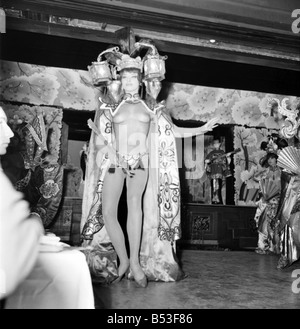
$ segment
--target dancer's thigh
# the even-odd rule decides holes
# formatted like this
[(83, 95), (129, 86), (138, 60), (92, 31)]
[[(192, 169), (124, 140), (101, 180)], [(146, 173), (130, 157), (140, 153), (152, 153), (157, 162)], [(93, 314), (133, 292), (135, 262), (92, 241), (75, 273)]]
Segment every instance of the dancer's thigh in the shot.
[(148, 178), (148, 169), (144, 168), (146, 169), (138, 169), (134, 170), (134, 176), (130, 178), (131, 177), (127, 177), (126, 181), (127, 191), (127, 197), (128, 203), (139, 198), (141, 198), (145, 188)]
[(117, 211), (119, 200), (122, 193), (124, 182), (125, 175), (122, 170), (121, 168), (115, 168), (115, 172), (111, 173), (107, 172), (105, 176), (103, 184), (102, 197), (102, 206), (103, 212), (104, 214), (113, 211)]

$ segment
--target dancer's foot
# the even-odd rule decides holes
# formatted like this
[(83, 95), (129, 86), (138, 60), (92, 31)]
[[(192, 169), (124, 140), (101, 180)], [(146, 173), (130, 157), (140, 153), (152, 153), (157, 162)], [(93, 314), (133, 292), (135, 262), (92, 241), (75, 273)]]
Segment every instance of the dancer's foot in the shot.
[(136, 283), (138, 287), (146, 288), (147, 286), (147, 278), (140, 265), (138, 264), (131, 264), (130, 267), (132, 272), (133, 278)]
[(127, 262), (120, 263), (120, 265), (118, 269), (118, 277), (111, 283), (117, 283), (121, 281), (124, 277), (126, 275), (128, 275), (129, 269), (129, 261)]

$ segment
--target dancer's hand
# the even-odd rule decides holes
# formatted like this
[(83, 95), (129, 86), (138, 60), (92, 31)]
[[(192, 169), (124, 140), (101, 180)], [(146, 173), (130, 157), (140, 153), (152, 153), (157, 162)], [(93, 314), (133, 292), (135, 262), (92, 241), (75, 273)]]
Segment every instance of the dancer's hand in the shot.
[(217, 118), (213, 118), (206, 123), (203, 127), (204, 133), (208, 131), (210, 131), (214, 129), (214, 128), (218, 126), (218, 124), (219, 118), (215, 117)]
[(128, 169), (124, 167), (122, 167), (123, 172), (131, 178), (132, 178), (135, 174), (133, 171)]

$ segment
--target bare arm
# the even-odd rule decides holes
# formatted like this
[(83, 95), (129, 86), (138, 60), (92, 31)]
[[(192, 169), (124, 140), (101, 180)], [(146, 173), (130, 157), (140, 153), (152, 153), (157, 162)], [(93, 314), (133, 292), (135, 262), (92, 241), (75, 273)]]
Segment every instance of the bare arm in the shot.
[(206, 123), (206, 124), (200, 127), (194, 128), (187, 128), (179, 127), (175, 125), (173, 127), (173, 131), (176, 138), (185, 138), (200, 135), (204, 134), (209, 131), (213, 130), (217, 125), (218, 118), (214, 118), (210, 120)]

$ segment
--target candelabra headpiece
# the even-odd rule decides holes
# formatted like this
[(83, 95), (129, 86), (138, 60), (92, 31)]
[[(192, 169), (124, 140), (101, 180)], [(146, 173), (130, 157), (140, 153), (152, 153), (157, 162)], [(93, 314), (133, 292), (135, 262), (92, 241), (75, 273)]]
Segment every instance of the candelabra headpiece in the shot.
[[(136, 68), (143, 74), (143, 81), (146, 87), (146, 91), (152, 98), (156, 99), (161, 89), (161, 82), (165, 77), (165, 61), (168, 56), (160, 56), (155, 46), (148, 40), (141, 40), (140, 42), (136, 42), (134, 51), (130, 55), (121, 53), (118, 47), (109, 48), (98, 55), (97, 62), (93, 62), (91, 66), (87, 66), (92, 77), (93, 85), (104, 85), (112, 98), (117, 102), (121, 98), (117, 95), (119, 92), (119, 72), (125, 69)], [(146, 55), (142, 58), (139, 56), (133, 56), (143, 48), (148, 48)], [(102, 60), (103, 55), (105, 55), (106, 60)]]

